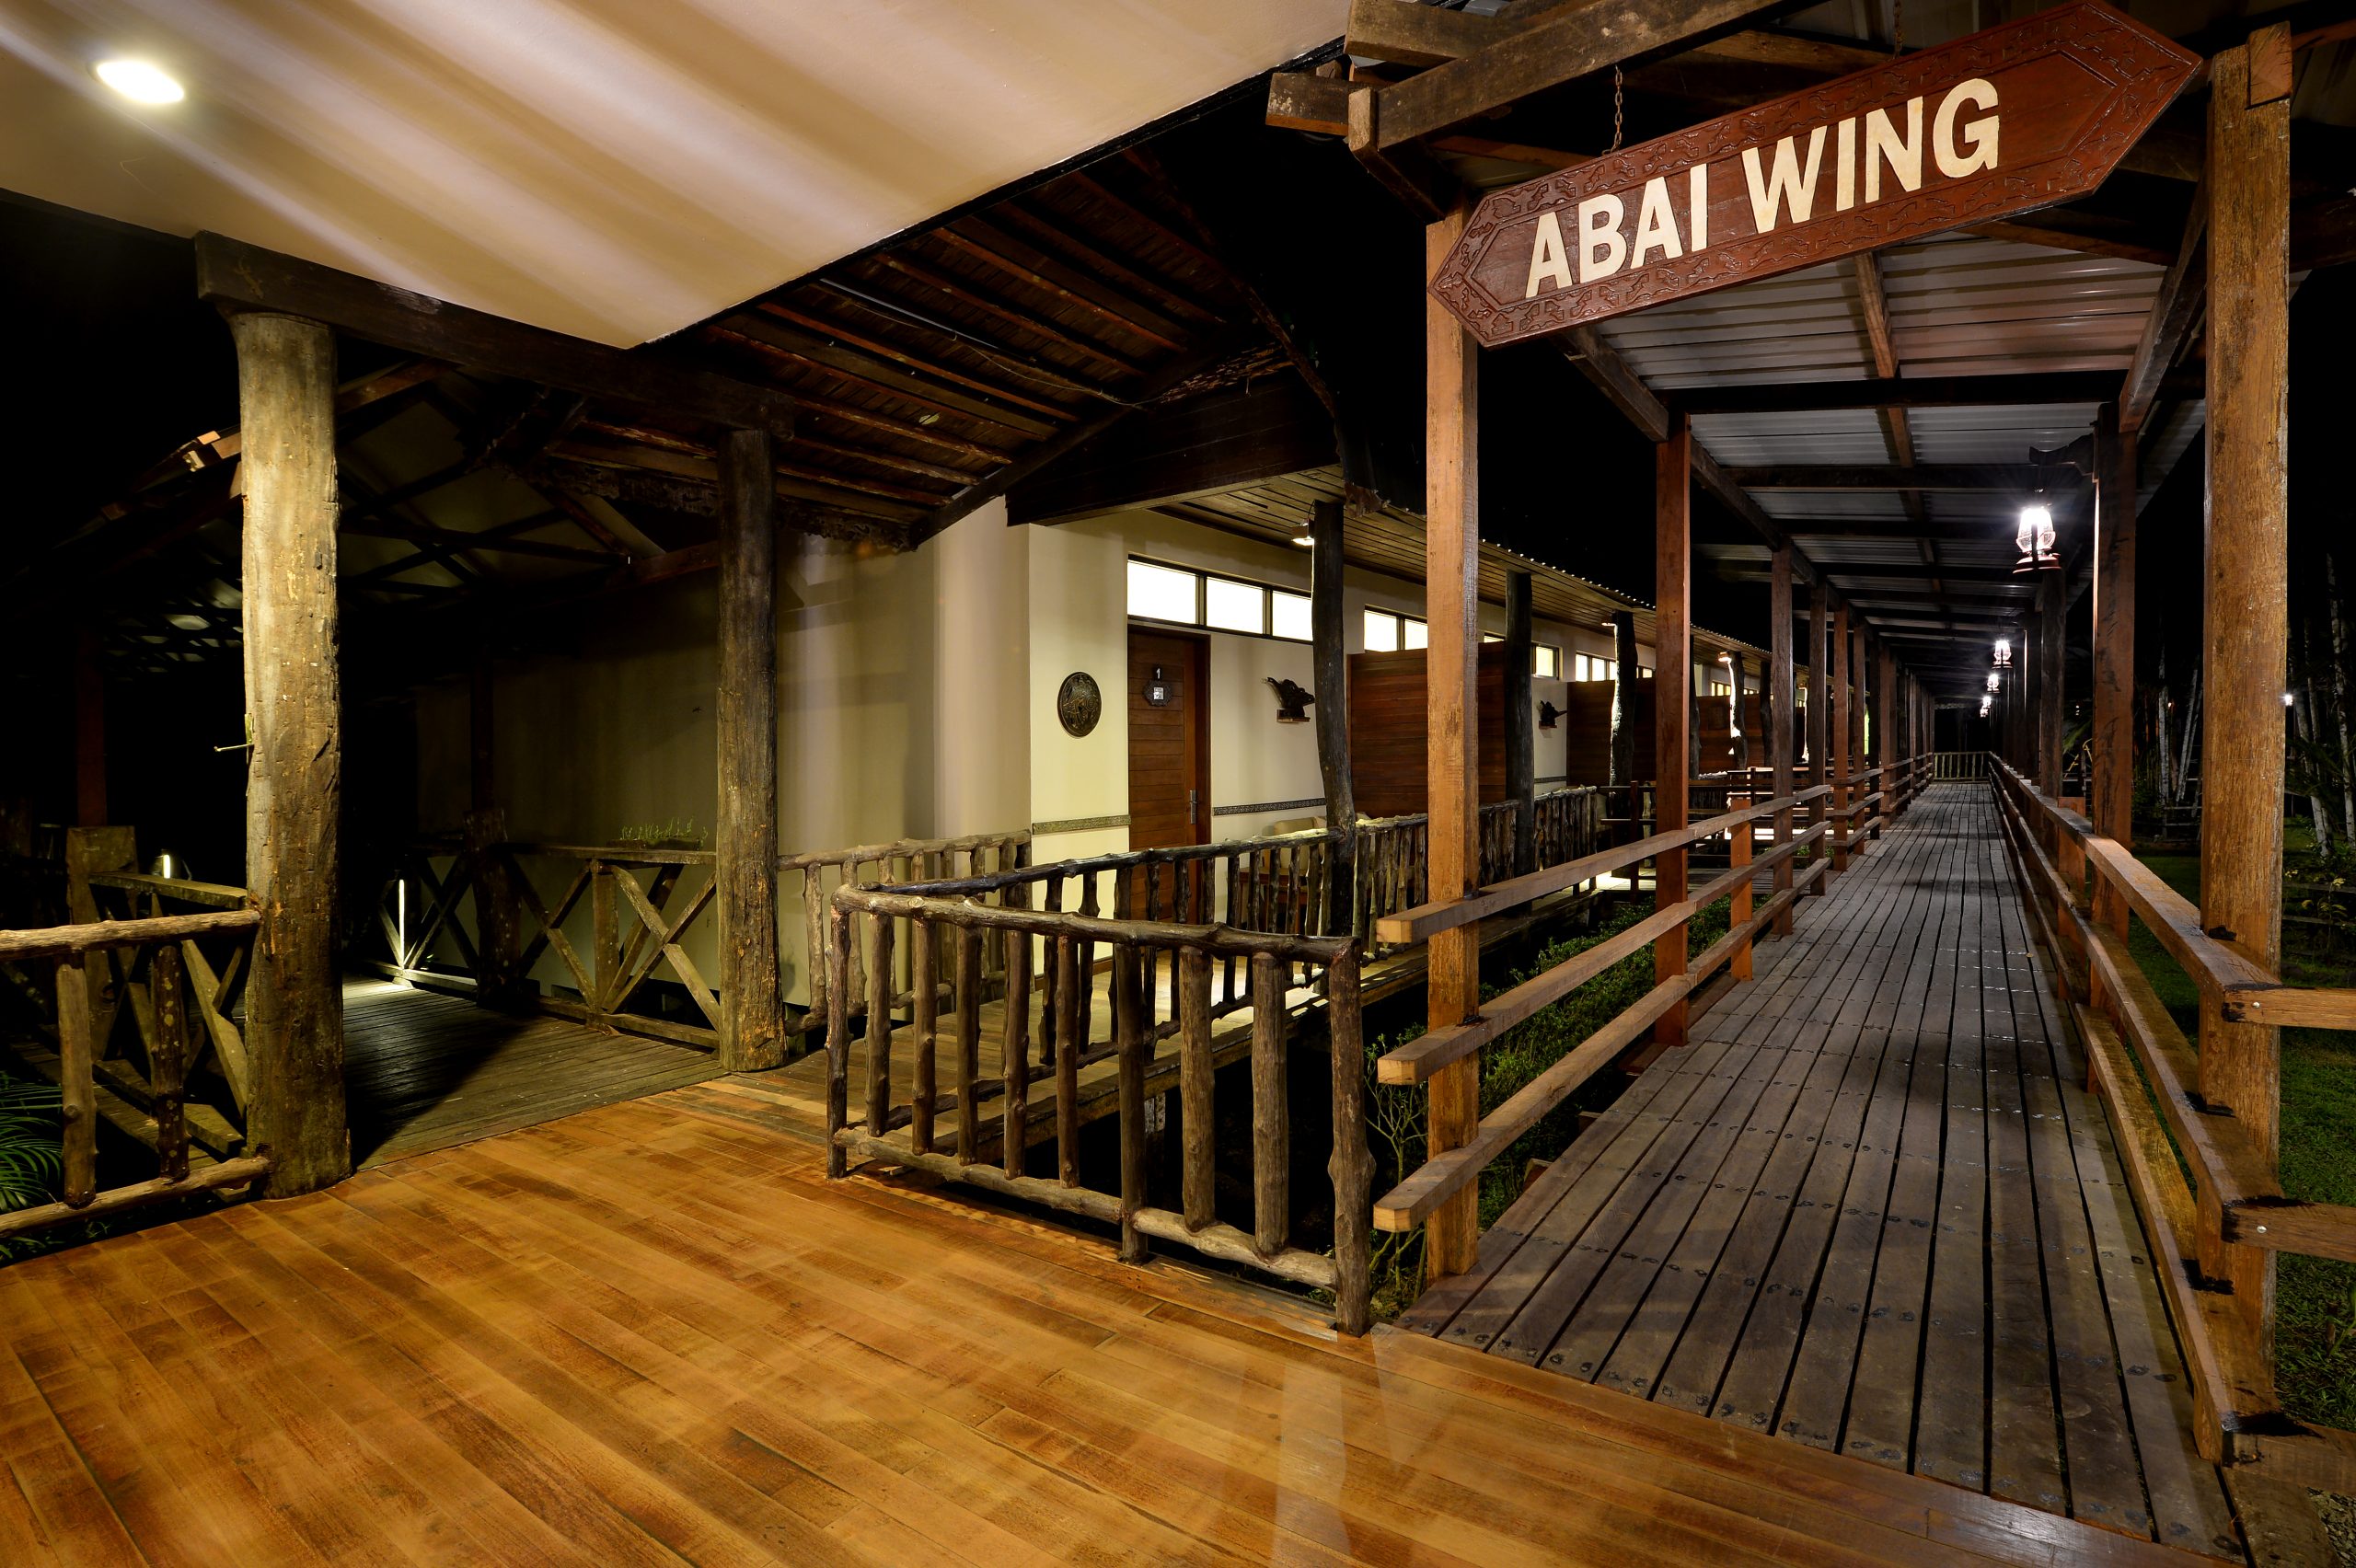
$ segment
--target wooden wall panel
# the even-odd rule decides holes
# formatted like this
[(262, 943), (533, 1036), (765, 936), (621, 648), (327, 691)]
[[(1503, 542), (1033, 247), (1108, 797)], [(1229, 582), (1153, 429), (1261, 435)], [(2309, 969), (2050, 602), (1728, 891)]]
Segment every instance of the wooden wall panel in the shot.
[[(1418, 813), (1427, 810), (1426, 651), (1359, 653), (1350, 656), (1349, 690), (1353, 784), (1359, 813), (1377, 817)], [(1483, 645), (1479, 651), (1478, 755), (1480, 800), (1484, 803), (1505, 800), (1505, 648), (1498, 643)]]

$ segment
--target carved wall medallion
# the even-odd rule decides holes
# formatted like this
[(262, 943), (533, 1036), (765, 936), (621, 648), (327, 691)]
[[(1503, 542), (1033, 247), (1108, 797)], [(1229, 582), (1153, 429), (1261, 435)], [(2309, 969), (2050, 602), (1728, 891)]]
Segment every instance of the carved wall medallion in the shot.
[(1092, 732), (1101, 719), (1102, 697), (1098, 683), (1085, 672), (1073, 672), (1061, 683), (1057, 701), (1057, 717), (1068, 733), (1075, 737), (1084, 737)]

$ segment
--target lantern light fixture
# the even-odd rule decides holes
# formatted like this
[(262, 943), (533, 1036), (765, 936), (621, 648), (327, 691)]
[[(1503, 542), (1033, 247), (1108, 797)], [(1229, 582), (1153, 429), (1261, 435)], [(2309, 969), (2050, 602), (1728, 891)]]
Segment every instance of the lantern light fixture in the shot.
[(2022, 507), (2015, 538), (2020, 556), (2014, 570), (2015, 574), (2025, 574), (2045, 570), (2059, 570), (2062, 563), (2056, 548), (2055, 528), (2050, 509), (2041, 502), (2035, 502)]
[(2282, 694), (2282, 703), (2287, 708), (2294, 707), (2294, 698), (2292, 693), (2287, 691)]
[(184, 87), (167, 73), (149, 62), (133, 59), (110, 59), (95, 63), (91, 72), (102, 83), (130, 100), (144, 105), (156, 106), (179, 102), (187, 96)]
[(1999, 640), (1994, 643), (1993, 657), (1994, 667), (1999, 670), (2010, 668), (2012, 661), (2012, 648), (2008, 640)]
[(1995, 693), (2000, 690), (2001, 677), (1997, 673), (1992, 670), (1986, 679), (1986, 688), (1989, 693)]

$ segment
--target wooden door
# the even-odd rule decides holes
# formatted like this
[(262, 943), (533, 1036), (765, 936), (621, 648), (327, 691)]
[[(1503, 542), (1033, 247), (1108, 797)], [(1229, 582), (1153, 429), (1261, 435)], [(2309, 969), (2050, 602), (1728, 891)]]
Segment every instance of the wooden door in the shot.
[(1208, 778), (1207, 641), (1202, 639), (1132, 628), (1129, 634), (1127, 679), (1129, 840), (1131, 849), (1201, 844), (1210, 841), (1211, 807)]

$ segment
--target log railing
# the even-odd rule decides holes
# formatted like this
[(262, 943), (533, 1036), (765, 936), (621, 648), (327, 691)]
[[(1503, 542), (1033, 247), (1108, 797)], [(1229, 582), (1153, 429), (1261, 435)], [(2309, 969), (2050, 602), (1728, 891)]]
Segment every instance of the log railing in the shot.
[(1939, 752), (1933, 755), (1933, 778), (1939, 781), (1978, 781), (1988, 778), (1989, 753), (1977, 751), (1964, 752)]
[[(1379, 922), (1378, 935), (1394, 943), (1422, 942), (1437, 933), (1510, 913), (1581, 882), (1630, 870), (1645, 859), (1726, 837), (1729, 868), (1647, 917), (1487, 1001), (1468, 1021), (1430, 1031), (1377, 1061), (1379, 1081), (1395, 1085), (1428, 1084), (1443, 1068), (1472, 1057), (1511, 1028), (1574, 992), (1648, 944), (1670, 944), (1683, 957), (1692, 918), (1722, 897), (1732, 900), (1728, 932), (1659, 984), (1484, 1117), (1463, 1147), (1433, 1156), (1374, 1204), (1375, 1226), (1403, 1232), (1421, 1225), (1577, 1088), (1638, 1042), (1661, 1019), (1724, 968), (1738, 978), (1750, 977), (1753, 940), (1786, 915), (1793, 902), (1828, 874), (1828, 862), (1819, 858), (1784, 885), (1787, 862), (1831, 830), (1821, 813), (1830, 788), (1822, 786), (1750, 803), (1681, 829), (1657, 833), (1546, 870), (1486, 885), (1467, 898), (1414, 908)], [(1770, 868), (1778, 870), (1775, 891), (1765, 901), (1754, 903), (1754, 878)], [(1761, 823), (1773, 824), (1769, 848), (1754, 853)], [(1795, 832), (1794, 816), (1804, 806), (1811, 820)]]
[[(1428, 816), (1421, 813), (1384, 818), (1361, 818), (1357, 824), (1349, 929), (1371, 956), (1385, 950), (1374, 934), (1379, 920), (1428, 899)], [(1606, 833), (1605, 790), (1585, 785), (1538, 795), (1534, 802), (1532, 836), (1537, 866), (1542, 870), (1588, 855), (1603, 844)], [(1480, 819), (1482, 880), (1487, 883), (1515, 875), (1517, 804), (1507, 801), (1482, 806)]]
[[(1359, 1334), (1368, 1327), (1370, 1159), (1364, 1136), (1357, 947), (1351, 939), (1251, 931), (1194, 920), (1148, 918), (1152, 908), (1207, 903), (1219, 858), (1152, 851), (994, 876), (890, 888), (847, 885), (834, 893), (830, 916), (828, 1058), (829, 1175), (845, 1175), (850, 1156), (911, 1167), (1119, 1226), (1121, 1257), (1141, 1262), (1150, 1237), (1334, 1293), (1342, 1330)], [(1291, 1015), (1313, 1005), (1325, 1009), (1332, 1074), (1333, 1252), (1293, 1246), (1287, 1055)], [(1249, 1227), (1218, 1215), (1214, 1084), (1220, 1001), (1249, 1008), (1253, 1146)], [(1176, 1210), (1149, 1201), (1147, 1102), (1174, 1081), (1178, 1095), (1183, 1196)], [(1116, 1180), (1085, 1181), (1081, 1145), (1083, 1075), (1101, 1083), (1109, 1062), (1117, 1103)], [(851, 972), (862, 950), (871, 986), (863, 1045), (863, 1116), (851, 1115)], [(999, 1068), (984, 1082), (984, 955), (995, 948), (1008, 977), (995, 1026)], [(1054, 1176), (1030, 1174), (1032, 1088), (1051, 1078)], [(1099, 1029), (1094, 954), (1110, 962), (1110, 1003)], [(1032, 1033), (1034, 964), (1041, 974), (1042, 1049), (1034, 1064)], [(912, 984), (903, 998), (891, 991), (903, 933)], [(1081, 908), (1032, 908), (1033, 889), (1044, 903), (1078, 886)], [(1108, 874), (1115, 884), (1106, 915), (1097, 884)], [(1230, 869), (1227, 882), (1241, 896), (1242, 872)], [(1214, 972), (1227, 974), (1223, 998), (1215, 993)], [(904, 1090), (895, 1066), (904, 1060), (910, 1071)]]
[[(48, 967), (57, 1037), (55, 1076), (60, 1089), (62, 1194), (58, 1202), (0, 1214), (0, 1239), (192, 1193), (250, 1185), (270, 1170), (267, 1155), (244, 1155), (200, 1164), (186, 1093), (189, 1072), (214, 1041), (199, 1033), (198, 1016), (214, 1002), (201, 1001), (186, 955), (201, 942), (230, 939), (249, 944), (260, 919), (237, 889), (237, 906), (0, 932), (0, 963)], [(133, 1104), (151, 1126), (159, 1173), (154, 1179), (102, 1190), (98, 1185), (100, 1090)], [(137, 1019), (144, 1062), (141, 1074), (110, 1060), (115, 1021), (126, 1012)], [(160, 883), (166, 879), (124, 877), (110, 881)], [(203, 893), (211, 884), (178, 883), (178, 888)]]
[(2275, 1152), (2254, 1140), (2232, 1109), (2203, 1094), (2197, 1053), (2131, 954), (2119, 911), (2132, 913), (2200, 989), (2201, 1008), (2228, 1021), (2356, 1031), (2356, 990), (2288, 987), (2234, 944), (2204, 932), (2198, 905), (2170, 887), (2118, 841), (2097, 835), (2085, 817), (2046, 796), (2008, 763), (1989, 759), (2004, 844), (2059, 998), (2087, 1052), (2090, 1077), (2119, 1131), (2120, 1153), (2186, 1356), (2195, 1405), (2195, 1439), (2203, 1457), (2221, 1463), (2260, 1458), (2290, 1479), (2327, 1491), (2356, 1490), (2356, 1434), (2296, 1423), (2281, 1412), (2272, 1379), (2270, 1291), (2236, 1285), (2254, 1274), (2235, 1265), (2246, 1248), (2356, 1262), (2356, 1206), (2296, 1199), (2282, 1193)]

